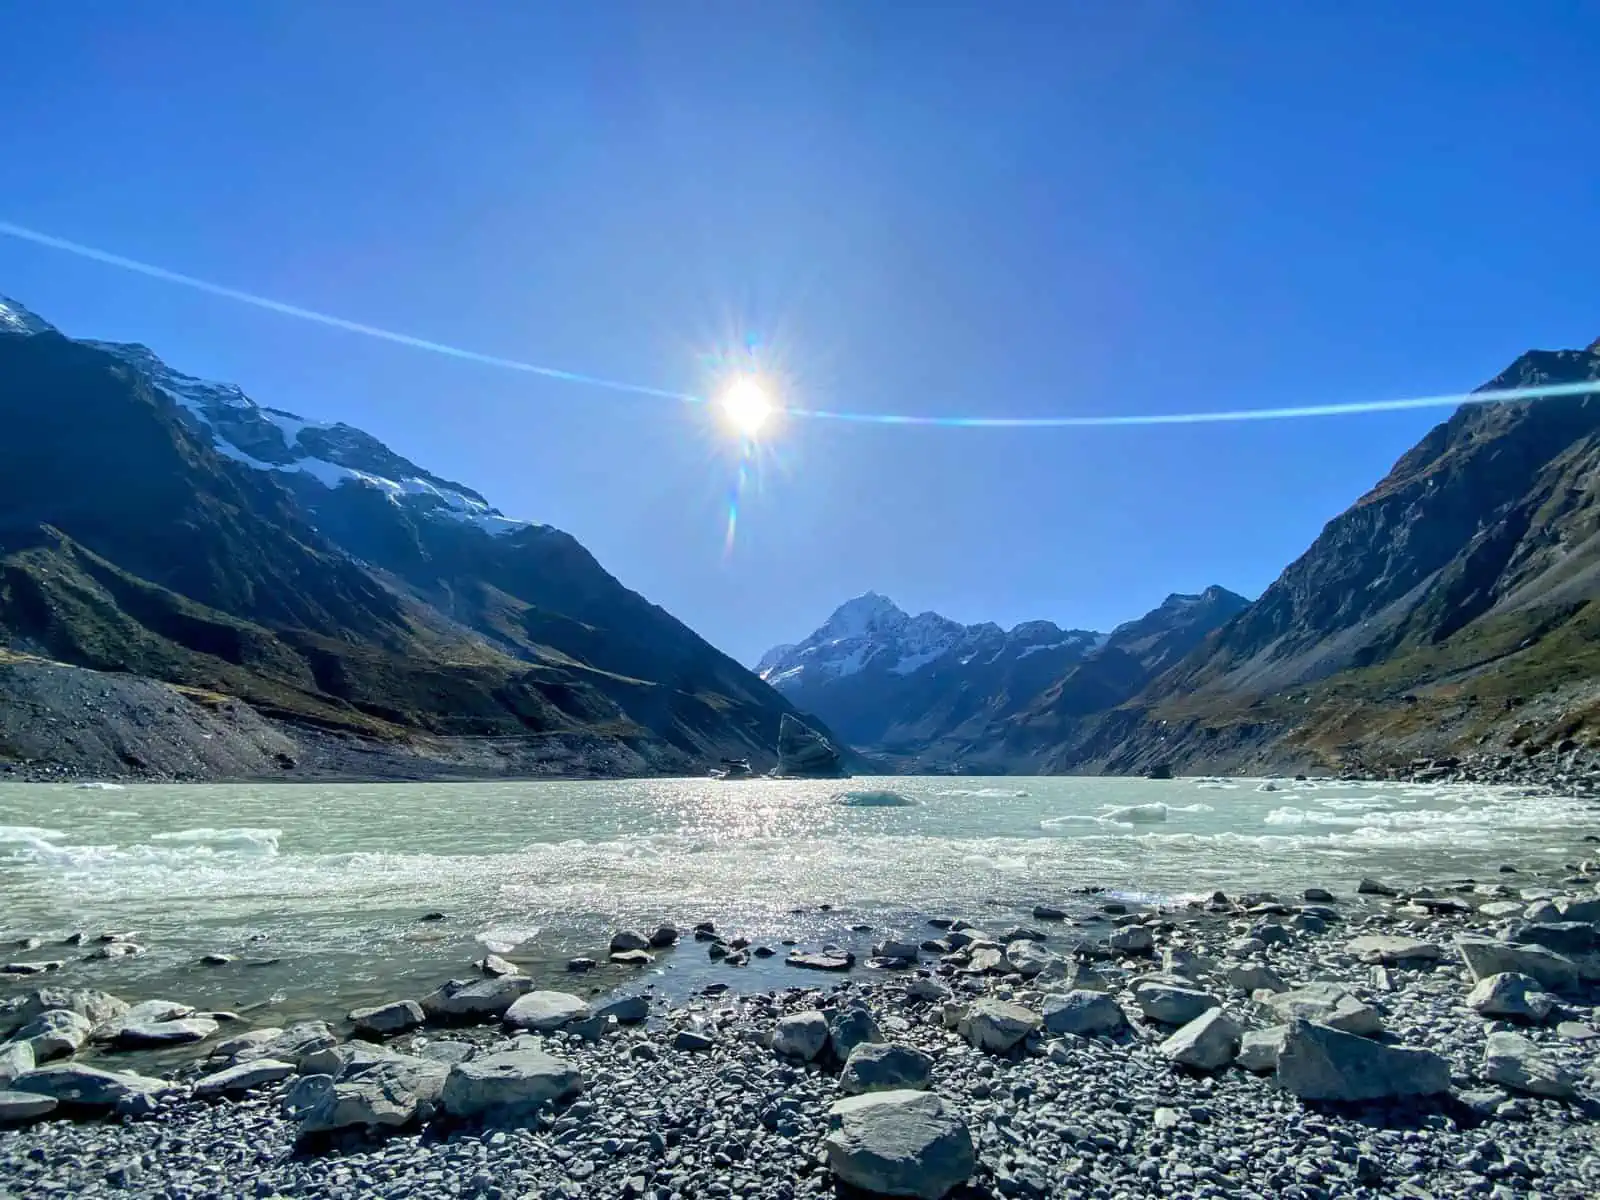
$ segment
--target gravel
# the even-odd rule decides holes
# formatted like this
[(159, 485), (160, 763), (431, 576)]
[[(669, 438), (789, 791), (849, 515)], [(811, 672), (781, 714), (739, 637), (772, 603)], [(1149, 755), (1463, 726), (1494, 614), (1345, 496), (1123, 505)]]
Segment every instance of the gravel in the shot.
[[(385, 1066), (383, 1051), (328, 1047), (337, 1034), (316, 1025), (205, 1042), (159, 1071), (125, 1054), (126, 1070), (160, 1073), (171, 1085), (106, 1116), (52, 1113), (0, 1134), (0, 1193), (45, 1197), (158, 1196), (181, 1200), (275, 1197), (469, 1197), (479, 1200), (744, 1197), (779, 1200), (836, 1194), (827, 1138), (837, 1101), (885, 1086), (922, 1089), (970, 1136), (976, 1166), (956, 1197), (1253, 1197), (1290, 1200), (1403, 1196), (1584, 1197), (1600, 1192), (1600, 1069), (1589, 1033), (1600, 1023), (1594, 982), (1564, 978), (1546, 1019), (1512, 1025), (1468, 1006), (1473, 983), (1457, 937), (1501, 939), (1516, 918), (1480, 911), (1518, 896), (1500, 880), (1438, 887), (1463, 905), (1418, 904), (1429, 895), (1343, 897), (1296, 925), (1303, 904), (1266, 898), (1129, 914), (1152, 936), (1148, 951), (1112, 951), (1106, 924), (1053, 923), (1046, 944), (1069, 968), (1037, 976), (972, 972), (972, 953), (924, 959), (921, 972), (856, 970), (768, 993), (700, 995), (673, 1010), (636, 999), (543, 1034), (510, 1030), (499, 1018), (521, 992), (475, 982), (444, 990), (429, 1008), (436, 1022), (381, 1043), (407, 1059)], [(1316, 1010), (1381, 1034), (1320, 1037), (1313, 1048), (1398, 1046), (1439, 1057), (1447, 1092), (1333, 1105), (1301, 1100), (1281, 1087), (1271, 1063), (1284, 1032), (1262, 1032)], [(336, 1088), (428, 1082), (407, 1124), (378, 1136), (357, 1130), (306, 1137), (301, 1118)], [(1205, 999), (1187, 1033), (1145, 1015), (1157, 990), (1187, 989)], [(1539, 879), (1518, 874), (1517, 887), (1575, 900), (1596, 896), (1595, 875)], [(1377, 937), (1414, 939), (1438, 947), (1440, 957), (1386, 954)], [(1251, 1071), (1224, 1061), (1241, 1032)], [(1006, 931), (971, 931), (980, 952)], [(902, 1099), (907, 1112), (933, 1111), (934, 1101)], [(836, 1039), (856, 1063), (843, 1077)], [(26, 1072), (8, 1086), (27, 1096)], [(1266, 926), (1283, 935), (1245, 939)], [(1104, 987), (1072, 992), (1087, 977)]]

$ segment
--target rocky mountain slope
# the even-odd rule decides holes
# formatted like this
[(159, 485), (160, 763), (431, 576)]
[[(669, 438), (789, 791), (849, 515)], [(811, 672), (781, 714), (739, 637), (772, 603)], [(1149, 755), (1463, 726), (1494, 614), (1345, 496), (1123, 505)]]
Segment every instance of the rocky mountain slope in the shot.
[[(68, 339), (16, 302), (0, 300), (0, 420), (10, 452), (0, 479), (0, 648), (31, 665), (0, 673), (0, 689), (26, 678), (37, 722), (0, 731), (0, 760), (37, 757), (41, 725), (53, 722), (50, 697), (75, 694), (77, 676), (49, 677), (56, 664), (105, 672), (108, 694), (129, 675), (166, 682), (214, 702), (244, 704), (304, 751), (256, 738), (277, 770), (294, 770), (303, 758), (338, 774), (343, 750), (430, 773), (455, 765), (466, 771), (553, 769), (601, 773), (691, 769), (733, 753), (770, 766), (787, 701), (762, 681), (612, 577), (568, 533), (503, 516), (472, 489), (430, 474), (357, 429), (316, 423), (254, 403), (236, 388), (194, 379), (170, 368), (145, 347)], [(131, 771), (160, 757), (142, 754), (131, 737), (118, 755)], [(72, 743), (56, 741), (52, 753), (70, 759)]]
[[(1377, 764), (1471, 747), (1531, 752), (1594, 736), (1600, 716), (1600, 395), (1463, 407), (1408, 451), (1381, 482), (1338, 517), (1256, 602), (1126, 704), (1098, 719), (1048, 727), (1025, 719), (1003, 732), (1007, 745), (1048, 770), (1134, 770), (1162, 760), (1201, 770), (1294, 763), (1325, 767), (1355, 762)], [(1582, 351), (1529, 351), (1485, 387), (1499, 389), (1600, 380), (1600, 342)]]
[[(1008, 632), (993, 624), (965, 626), (930, 612), (912, 618), (884, 597), (871, 592), (842, 605), (818, 630), (798, 644), (777, 647), (762, 658), (757, 670), (801, 708), (817, 714), (853, 743), (904, 769), (946, 769), (964, 764), (990, 730), (1037, 708), (1085, 713), (1107, 710), (1131, 696), (1248, 603), (1225, 589), (1214, 587), (1194, 596), (1174, 595), (1149, 614), (1106, 635), (1082, 630), (1062, 630), (1049, 621), (1024, 622)], [(1004, 749), (984, 762), (984, 769), (1005, 770), (1009, 765)]]

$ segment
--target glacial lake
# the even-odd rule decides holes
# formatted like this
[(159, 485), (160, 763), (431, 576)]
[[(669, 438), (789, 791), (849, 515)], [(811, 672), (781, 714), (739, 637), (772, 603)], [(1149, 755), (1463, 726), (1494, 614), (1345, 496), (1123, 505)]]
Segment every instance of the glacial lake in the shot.
[[(0, 997), (43, 984), (101, 987), (133, 1000), (155, 997), (244, 1012), (255, 1024), (339, 1014), (356, 1005), (423, 994), (493, 950), (548, 982), (585, 993), (648, 985), (678, 997), (713, 979), (742, 990), (829, 981), (783, 964), (785, 937), (811, 949), (832, 941), (866, 956), (874, 939), (895, 930), (928, 937), (927, 916), (961, 917), (995, 931), (1025, 921), (1041, 901), (1084, 915), (1107, 898), (1073, 890), (1104, 887), (1112, 897), (1171, 901), (1221, 890), (1350, 891), (1363, 874), (1401, 883), (1496, 877), (1501, 863), (1546, 871), (1594, 854), (1582, 837), (1600, 828), (1600, 805), (1506, 788), (1287, 780), (897, 777), (822, 782), (667, 779), (596, 782), (286, 785), (0, 785), (0, 961), (64, 960), (51, 975), (0, 980)], [(604, 960), (611, 930), (650, 927), (673, 921), (686, 939), (642, 970), (603, 966), (588, 977), (566, 976), (565, 961), (577, 954)], [(703, 919), (779, 952), (744, 969), (714, 964), (687, 931)], [(88, 961), (94, 936), (130, 932), (147, 951), (135, 957)], [(228, 965), (202, 965), (208, 952), (230, 956)], [(75, 931), (92, 939), (82, 947), (62, 944)], [(13, 949), (26, 936), (42, 939), (36, 949)]]

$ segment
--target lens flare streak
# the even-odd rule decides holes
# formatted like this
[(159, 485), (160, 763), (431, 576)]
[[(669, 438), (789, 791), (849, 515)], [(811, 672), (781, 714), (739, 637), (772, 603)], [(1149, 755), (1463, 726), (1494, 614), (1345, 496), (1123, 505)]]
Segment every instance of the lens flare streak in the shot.
[[(978, 429), (1038, 429), (1209, 424), (1345, 416), (1583, 396), (1600, 392), (1600, 380), (1573, 383), (1385, 400), (1195, 412), (1006, 417), (921, 415), (784, 407), (777, 411), (784, 417), (857, 424)], [(692, 404), (708, 403), (703, 396), (486, 354), (339, 317), (206, 280), (1, 220), (0, 234), (290, 317), (474, 363), (612, 391)], [(737, 513), (737, 497), (730, 503), (728, 540), (731, 545)]]

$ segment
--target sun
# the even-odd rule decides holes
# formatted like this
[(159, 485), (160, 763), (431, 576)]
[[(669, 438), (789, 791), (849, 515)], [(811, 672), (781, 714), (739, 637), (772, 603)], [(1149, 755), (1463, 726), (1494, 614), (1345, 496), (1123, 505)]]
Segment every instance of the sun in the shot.
[(762, 385), (751, 377), (742, 377), (730, 384), (720, 397), (720, 406), (723, 417), (735, 432), (746, 438), (755, 439), (774, 414), (774, 405)]

